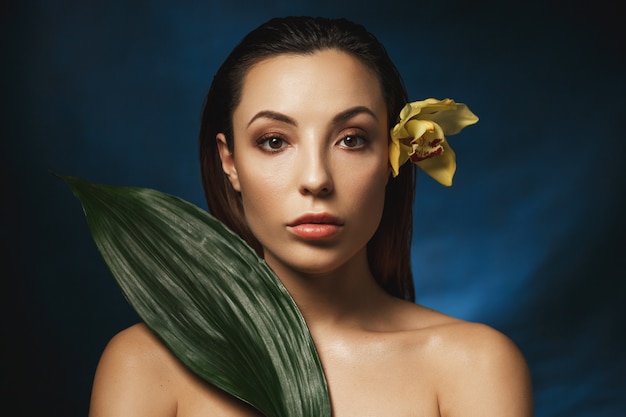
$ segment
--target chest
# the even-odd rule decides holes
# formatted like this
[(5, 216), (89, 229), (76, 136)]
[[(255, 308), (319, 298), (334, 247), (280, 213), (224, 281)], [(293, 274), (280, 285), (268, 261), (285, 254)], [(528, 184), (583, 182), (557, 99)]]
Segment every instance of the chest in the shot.
[[(330, 392), (333, 411), (333, 417), (440, 417), (437, 395), (436, 370), (432, 365), (433, 361), (429, 350), (416, 343), (404, 343), (395, 339), (389, 340), (383, 337), (375, 337), (370, 339), (334, 340), (318, 347)], [(207, 384), (199, 382), (194, 378), (193, 383), (185, 384), (179, 399), (178, 417), (213, 416), (243, 417), (248, 416), (261, 417), (254, 409)]]
[(436, 377), (430, 364), (428, 350), (415, 345), (383, 340), (365, 341), (357, 343), (336, 342), (319, 350), (330, 390), (334, 417), (396, 417), (440, 417), (436, 387)]

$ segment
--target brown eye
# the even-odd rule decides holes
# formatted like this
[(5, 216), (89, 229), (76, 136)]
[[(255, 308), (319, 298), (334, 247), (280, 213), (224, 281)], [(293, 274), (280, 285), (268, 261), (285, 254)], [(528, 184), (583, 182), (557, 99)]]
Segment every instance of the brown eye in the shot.
[(283, 145), (283, 140), (279, 138), (274, 137), (272, 138), (267, 139), (267, 145), (272, 149), (280, 149)]
[(259, 139), (257, 143), (260, 148), (265, 151), (269, 152), (273, 152), (282, 150), (287, 144), (285, 140), (278, 136), (272, 136), (268, 135)]
[(340, 144), (345, 147), (348, 148), (355, 148), (364, 145), (365, 141), (362, 137), (354, 135), (349, 135), (340, 140)]

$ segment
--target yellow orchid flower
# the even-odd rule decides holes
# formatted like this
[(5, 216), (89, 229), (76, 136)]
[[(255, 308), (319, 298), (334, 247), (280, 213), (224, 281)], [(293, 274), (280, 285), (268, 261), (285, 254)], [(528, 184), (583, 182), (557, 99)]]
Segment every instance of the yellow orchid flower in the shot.
[(409, 103), (400, 111), (399, 121), (390, 131), (391, 141), (389, 147), (389, 156), (393, 177), (397, 176), (399, 172), (399, 167), (409, 159), (434, 179), (443, 185), (450, 186), (456, 169), (455, 154), (445, 139), (445, 135), (453, 135), (459, 132), (465, 127), (476, 123), (479, 119), (465, 104), (457, 103), (451, 99), (438, 100), (433, 98)]

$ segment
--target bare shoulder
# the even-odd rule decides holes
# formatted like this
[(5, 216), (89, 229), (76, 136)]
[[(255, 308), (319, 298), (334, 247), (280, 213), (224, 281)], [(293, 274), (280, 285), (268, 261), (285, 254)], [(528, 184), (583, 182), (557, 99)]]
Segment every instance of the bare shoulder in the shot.
[(461, 320), (420, 305), (413, 305), (411, 314), (409, 315), (422, 335), (427, 337), (429, 344), (433, 346), (433, 351), (447, 361), (453, 360), (462, 364), (466, 361), (470, 363), (487, 365), (499, 360), (516, 363), (520, 362), (525, 365), (525, 361), (516, 345), (504, 334), (488, 325)]
[(144, 323), (139, 323), (121, 331), (112, 338), (105, 349), (105, 353), (114, 354), (120, 354), (127, 359), (138, 359), (155, 356), (162, 352), (164, 346), (160, 343)]
[(493, 372), (509, 372), (513, 373), (526, 370), (526, 363), (519, 349), (507, 336), (491, 327), (484, 324), (462, 321), (458, 320), (433, 329), (442, 345), (442, 359), (450, 361), (453, 366), (460, 367), (455, 371), (471, 370), (488, 375)]
[(437, 388), (438, 399), (442, 417), (462, 416), (494, 416), (527, 417), (532, 416), (532, 392), (529, 372), (525, 359), (516, 345), (504, 334), (487, 325), (455, 319), (436, 312), (431, 312), (431, 326), (424, 329), (428, 336), (429, 356), (437, 370), (433, 369), (433, 378)]
[(209, 415), (236, 417), (245, 416), (255, 416), (259, 414), (249, 406), (202, 380), (186, 368), (144, 324), (137, 324), (115, 335), (107, 345), (101, 357), (94, 380), (89, 417), (116, 417), (120, 416), (149, 417), (191, 417)]
[(176, 414), (176, 396), (173, 388), (177, 366), (167, 350), (144, 324), (139, 324), (126, 329), (113, 337), (106, 347), (99, 362), (94, 380), (90, 409), (90, 417), (100, 417), (117, 415), (154, 416), (170, 416)]
[(113, 337), (107, 345), (101, 359), (99, 367), (106, 366), (121, 368), (120, 370), (129, 369), (140, 376), (144, 375), (150, 378), (158, 378), (161, 376), (171, 376), (172, 370), (178, 368), (178, 365), (168, 350), (144, 324), (137, 324), (122, 331)]

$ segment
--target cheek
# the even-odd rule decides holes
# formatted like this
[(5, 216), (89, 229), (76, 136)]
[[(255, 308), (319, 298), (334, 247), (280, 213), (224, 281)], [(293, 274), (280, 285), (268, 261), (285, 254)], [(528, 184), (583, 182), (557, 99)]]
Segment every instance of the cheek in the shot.
[(365, 196), (364, 209), (366, 215), (374, 219), (377, 224), (382, 216), (382, 214), (385, 202), (385, 198), (386, 182), (384, 178), (377, 180), (373, 185), (371, 182), (364, 192)]
[[(278, 196), (283, 195), (286, 186), (284, 176), (275, 170), (270, 171), (261, 169), (254, 169), (249, 171), (244, 169), (238, 170), (239, 176), (240, 190), (245, 217), (246, 221), (254, 232), (255, 228), (262, 227), (269, 220), (280, 215), (281, 203), (281, 198)], [(243, 166), (257, 166), (253, 164)], [(271, 175), (267, 174), (271, 171)]]
[(373, 233), (378, 226), (381, 218), (385, 202), (385, 194), (388, 177), (387, 167), (386, 164), (375, 168), (356, 176), (351, 176), (352, 180), (344, 184), (343, 189), (345, 196), (354, 206), (353, 210), (361, 220), (363, 226), (367, 225), (367, 229)]

